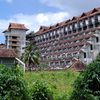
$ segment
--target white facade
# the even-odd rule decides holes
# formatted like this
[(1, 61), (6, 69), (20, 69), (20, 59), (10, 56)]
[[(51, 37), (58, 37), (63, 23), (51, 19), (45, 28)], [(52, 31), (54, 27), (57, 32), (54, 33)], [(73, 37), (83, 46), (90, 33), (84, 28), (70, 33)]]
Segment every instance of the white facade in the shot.
[(20, 58), (21, 55), (24, 51), (23, 47), (24, 48), (26, 44), (26, 30), (24, 29), (19, 29), (15, 28), (17, 29), (12, 29), (5, 31), (4, 32), (5, 36), (5, 40), (6, 48), (9, 49), (14, 49)]
[[(58, 24), (48, 28), (44, 30), (40, 30), (35, 34), (37, 34), (36, 37), (37, 38), (39, 39), (36, 39), (36, 44), (38, 47), (41, 54), (42, 56), (43, 54), (43, 59), (44, 63), (48, 63), (49, 66), (54, 67), (61, 67), (70, 66), (72, 63), (72, 59), (76, 58), (77, 59), (81, 60), (83, 63), (88, 64), (95, 59), (100, 52), (100, 8), (98, 9), (94, 9), (88, 13), (83, 14), (80, 16), (75, 18), (74, 21), (72, 18), (71, 20), (62, 22)], [(54, 33), (56, 34), (49, 35), (49, 33)], [(45, 38), (41, 38), (44, 34), (45, 36)]]

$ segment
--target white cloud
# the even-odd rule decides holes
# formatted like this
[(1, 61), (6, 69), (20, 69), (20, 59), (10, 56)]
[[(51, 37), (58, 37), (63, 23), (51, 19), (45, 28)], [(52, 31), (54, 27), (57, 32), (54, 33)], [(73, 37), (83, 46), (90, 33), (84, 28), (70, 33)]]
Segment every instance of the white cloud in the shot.
[(11, 3), (14, 1), (12, 0), (6, 0), (6, 2)]
[[(62, 9), (65, 9), (64, 1), (66, 0), (40, 0), (41, 2), (42, 3), (47, 5), (48, 6), (54, 7)], [(68, 2), (68, 1), (67, 0), (67, 2)]]
[[(55, 13), (40, 13), (31, 15), (17, 14), (13, 16), (8, 19), (1, 19), (0, 22), (0, 31), (5, 31), (3, 30), (7, 29), (8, 26), (10, 22), (13, 22), (25, 24), (26, 27), (30, 29), (30, 31), (37, 31), (41, 25), (44, 25), (49, 26), (53, 24), (57, 23), (69, 18), (70, 15), (66, 12), (59, 12)], [(2, 35), (1, 33), (0, 35)]]
[(14, 0), (0, 0), (0, 2), (12, 3)]
[(51, 25), (62, 21), (69, 18), (70, 15), (68, 13), (64, 12), (60, 12), (56, 13), (40, 13), (31, 15), (17, 14), (13, 16), (12, 16), (8, 19), (0, 19), (0, 39), (3, 39), (1, 40), (0, 41), (0, 42), (4, 42), (3, 34), (4, 35), (2, 32), (7, 29), (10, 22), (20, 23), (25, 24), (25, 26), (29, 29), (31, 30), (29, 31), (38, 31), (39, 27), (42, 25), (50, 26)]
[(46, 5), (50, 7), (54, 7), (59, 9), (62, 10), (69, 12), (70, 12), (71, 15), (74, 16), (77, 14), (82, 14), (80, 13), (85, 12), (92, 9), (96, 7), (100, 7), (100, 0), (41, 0), (39, 1), (45, 5)]

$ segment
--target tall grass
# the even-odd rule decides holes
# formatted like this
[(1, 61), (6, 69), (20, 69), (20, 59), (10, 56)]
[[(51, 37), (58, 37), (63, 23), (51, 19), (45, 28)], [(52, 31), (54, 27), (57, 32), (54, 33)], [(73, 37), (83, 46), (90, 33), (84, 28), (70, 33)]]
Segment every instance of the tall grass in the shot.
[(79, 72), (77, 72), (70, 70), (65, 70), (63, 71), (46, 71), (30, 72), (26, 72), (24, 76), (24, 77), (28, 83), (29, 88), (31, 91), (34, 82), (36, 82), (38, 80), (42, 81), (47, 83), (53, 92), (54, 94), (54, 100), (68, 100), (69, 97), (72, 92), (73, 88), (73, 84), (75, 80), (79, 74)]

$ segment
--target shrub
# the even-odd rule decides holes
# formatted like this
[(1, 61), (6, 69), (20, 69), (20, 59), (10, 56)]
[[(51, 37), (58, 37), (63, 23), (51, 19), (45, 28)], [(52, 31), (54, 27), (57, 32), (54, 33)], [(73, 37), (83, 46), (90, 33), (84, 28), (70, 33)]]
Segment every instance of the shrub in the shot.
[(68, 95), (66, 94), (60, 94), (62, 95), (58, 95), (56, 100), (69, 100), (68, 97)]
[(30, 100), (30, 99), (26, 83), (25, 82), (23, 79), (22, 75), (23, 75), (22, 71), (18, 69), (15, 65), (15, 67), (9, 67), (1, 65), (0, 68), (0, 100)]
[(34, 87), (32, 93), (32, 99), (35, 100), (53, 100), (53, 95), (51, 91), (48, 87), (47, 84), (39, 81), (37, 81), (34, 83)]
[(73, 93), (71, 97), (71, 100), (99, 100), (100, 96), (100, 63), (98, 59), (97, 59), (88, 65), (86, 70), (80, 74), (76, 81), (74, 85), (74, 89)]

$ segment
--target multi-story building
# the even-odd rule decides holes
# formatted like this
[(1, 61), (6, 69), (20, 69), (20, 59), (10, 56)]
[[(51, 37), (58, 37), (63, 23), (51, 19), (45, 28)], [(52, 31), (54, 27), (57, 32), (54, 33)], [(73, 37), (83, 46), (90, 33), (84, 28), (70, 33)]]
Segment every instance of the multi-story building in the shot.
[(5, 40), (6, 48), (9, 49), (14, 49), (18, 55), (18, 56), (22, 56), (21, 55), (23, 52), (23, 48), (25, 47), (26, 41), (26, 32), (28, 29), (23, 25), (25, 24), (11, 23), (10, 23), (8, 27), (8, 29), (3, 32), (5, 35)]
[(95, 8), (89, 12), (83, 13), (79, 16), (71, 18), (73, 19), (66, 20), (63, 22), (58, 23), (52, 26), (47, 27), (43, 26), (41, 26), (38, 32), (36, 32), (35, 40), (40, 52), (41, 53), (43, 62), (48, 64), (49, 66), (54, 67), (69, 67), (72, 63), (74, 61), (78, 59), (84, 63), (87, 64), (94, 60), (100, 51), (100, 8)]

